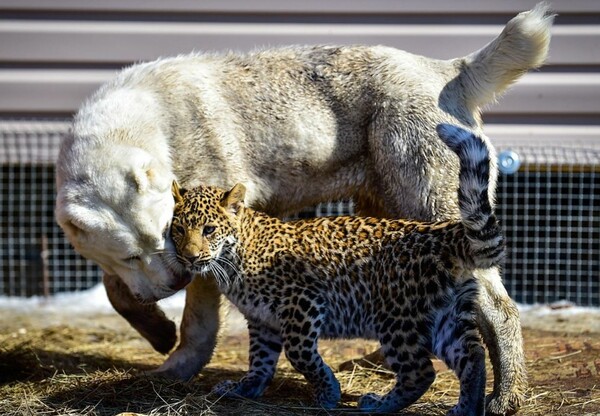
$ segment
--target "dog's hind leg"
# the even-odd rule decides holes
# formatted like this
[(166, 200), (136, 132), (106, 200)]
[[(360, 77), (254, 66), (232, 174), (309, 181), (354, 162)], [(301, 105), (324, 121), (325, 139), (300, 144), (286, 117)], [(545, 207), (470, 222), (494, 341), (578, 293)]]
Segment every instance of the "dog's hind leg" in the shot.
[(523, 343), (518, 309), (515, 304), (510, 298), (501, 282), (501, 277), (497, 268), (485, 270), (476, 270), (475, 275), (481, 286), (477, 307), (477, 321), (482, 335), (489, 352), (490, 359), (493, 365), (494, 379), (494, 385), (493, 392), (487, 398), (487, 413), (493, 415), (505, 415), (514, 414), (522, 406), (527, 385), (527, 376), (523, 348)]

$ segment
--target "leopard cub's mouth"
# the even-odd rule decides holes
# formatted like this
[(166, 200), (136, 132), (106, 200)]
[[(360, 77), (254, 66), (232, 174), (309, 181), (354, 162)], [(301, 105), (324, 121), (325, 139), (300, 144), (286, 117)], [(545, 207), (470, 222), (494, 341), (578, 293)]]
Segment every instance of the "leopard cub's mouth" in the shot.
[(209, 259), (207, 260), (199, 260), (195, 262), (191, 265), (191, 269), (193, 273), (201, 274), (203, 275), (208, 273), (211, 269), (210, 265), (212, 261), (213, 260)]
[(193, 261), (177, 256), (177, 264), (180, 268), (179, 273), (195, 274), (205, 274), (210, 271), (211, 267), (210, 266), (212, 259), (197, 259)]
[(170, 273), (175, 276), (177, 280), (184, 280), (188, 278), (191, 279), (191, 278), (195, 272), (191, 269), (191, 265), (186, 265), (184, 261), (180, 257), (176, 255), (171, 255), (173, 256), (164, 257), (163, 262)]

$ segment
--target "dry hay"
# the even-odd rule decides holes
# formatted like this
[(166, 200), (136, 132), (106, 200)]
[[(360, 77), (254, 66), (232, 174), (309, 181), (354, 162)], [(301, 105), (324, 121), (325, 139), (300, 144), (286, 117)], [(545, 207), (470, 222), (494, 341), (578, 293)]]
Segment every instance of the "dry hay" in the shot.
[[(247, 367), (247, 339), (245, 335), (223, 337), (211, 363), (198, 377), (189, 382), (175, 382), (148, 375), (145, 371), (159, 365), (164, 358), (153, 351), (129, 328), (109, 323), (87, 326), (62, 325), (39, 328), (29, 326), (7, 327), (8, 319), (0, 329), (0, 415), (119, 415), (132, 414), (155, 415), (302, 415), (357, 414), (356, 403), (359, 396), (370, 391), (384, 393), (394, 382), (393, 374), (380, 367), (367, 369), (356, 367), (336, 372), (343, 391), (341, 410), (326, 411), (313, 405), (311, 388), (282, 356), (277, 376), (263, 398), (255, 400), (220, 398), (209, 394), (211, 386), (222, 380), (240, 378)], [(561, 334), (545, 331), (525, 330), (526, 346), (531, 385), (521, 415), (600, 415), (600, 333)], [(441, 416), (457, 401), (458, 383), (453, 374), (436, 362), (439, 371), (436, 381), (423, 398), (400, 414), (408, 416)], [(375, 342), (356, 341), (323, 341), (320, 349), (326, 361), (335, 369), (350, 357), (359, 357), (374, 350)]]

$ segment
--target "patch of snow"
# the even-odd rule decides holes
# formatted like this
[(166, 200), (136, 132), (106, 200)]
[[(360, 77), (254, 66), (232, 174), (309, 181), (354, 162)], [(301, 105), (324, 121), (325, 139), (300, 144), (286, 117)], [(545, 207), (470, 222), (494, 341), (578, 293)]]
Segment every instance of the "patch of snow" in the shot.
[(566, 301), (561, 301), (550, 304), (518, 305), (520, 312), (520, 318), (522, 327), (558, 332), (600, 332), (600, 308), (594, 307), (580, 307)]
[(518, 304), (517, 307), (522, 315), (535, 315), (539, 316), (548, 315), (560, 315), (595, 314), (600, 317), (600, 308), (596, 307), (586, 307), (578, 306), (571, 302), (564, 300), (548, 304), (538, 304), (528, 305)]
[[(26, 313), (33, 310), (40, 311), (45, 311), (53, 313), (60, 312), (72, 314), (72, 313), (101, 314), (114, 312), (106, 294), (103, 284), (101, 283), (87, 290), (74, 292), (63, 292), (47, 298), (42, 296), (24, 297), (16, 297), (0, 296), (0, 310), (9, 310)], [(185, 292), (182, 291), (166, 299), (159, 301), (159, 305), (163, 308), (169, 310), (182, 310), (185, 298)]]
[[(76, 292), (62, 293), (46, 298), (37, 296), (28, 298), (0, 296), (0, 312), (7, 311), (24, 315), (36, 315), (49, 322), (62, 321), (85, 316), (116, 314), (109, 301), (101, 283), (88, 290)], [(534, 327), (546, 326), (551, 327), (557, 322), (568, 320), (580, 322), (582, 326), (594, 330), (600, 330), (600, 308), (586, 307), (580, 307), (566, 301), (562, 301), (551, 304), (518, 305), (523, 325)], [(246, 322), (240, 312), (228, 302), (224, 302), (222, 313), (225, 333), (243, 333), (246, 329)], [(169, 318), (179, 323), (185, 302), (185, 292), (181, 291), (176, 294), (158, 302)]]

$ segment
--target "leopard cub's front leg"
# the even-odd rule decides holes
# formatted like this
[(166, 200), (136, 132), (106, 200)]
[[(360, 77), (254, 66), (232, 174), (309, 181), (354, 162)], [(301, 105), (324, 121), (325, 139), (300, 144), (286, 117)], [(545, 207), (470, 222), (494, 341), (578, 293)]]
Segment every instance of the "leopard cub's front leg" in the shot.
[(248, 321), (249, 337), (249, 357), (250, 363), (249, 370), (245, 376), (239, 381), (226, 380), (216, 385), (212, 390), (213, 394), (221, 396), (235, 396), (249, 398), (253, 399), (261, 396), (272, 380), (275, 373), (277, 361), (281, 352), (282, 346), (281, 338), (278, 332), (268, 327)]
[[(294, 368), (302, 374), (312, 384), (315, 389), (317, 403), (325, 409), (335, 408), (341, 399), (341, 390), (340, 385), (330, 367), (325, 364), (317, 349), (319, 331), (323, 321), (309, 311), (318, 310), (317, 305), (312, 305), (306, 310), (299, 307), (295, 309), (291, 305), (286, 314), (288, 318), (283, 322), (282, 329), (283, 344), (286, 356)], [(298, 303), (311, 304), (309, 300), (305, 298)]]

